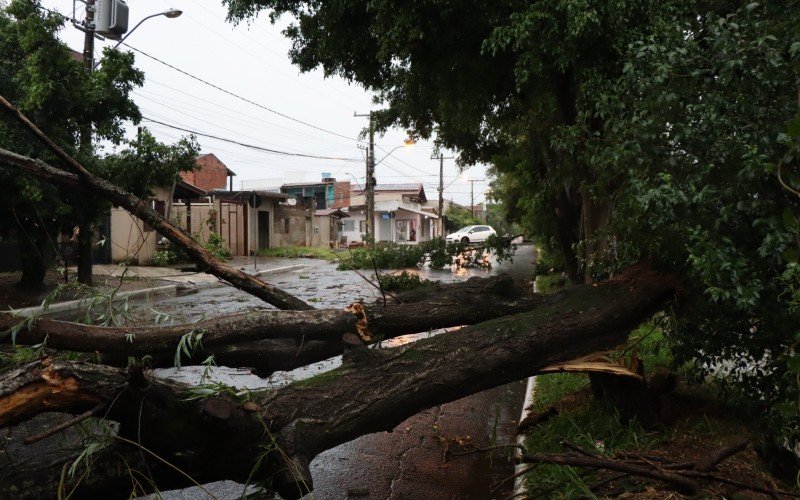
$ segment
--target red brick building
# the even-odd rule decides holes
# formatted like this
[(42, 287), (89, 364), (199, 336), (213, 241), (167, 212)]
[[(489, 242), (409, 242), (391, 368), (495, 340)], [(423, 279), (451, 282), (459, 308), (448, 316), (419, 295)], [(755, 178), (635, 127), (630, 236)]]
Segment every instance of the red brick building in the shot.
[(217, 189), (226, 190), (233, 190), (232, 179), (236, 174), (225, 166), (213, 153), (209, 153), (198, 156), (196, 160), (196, 169), (189, 172), (181, 172), (181, 177), (184, 181), (205, 191), (209, 192)]

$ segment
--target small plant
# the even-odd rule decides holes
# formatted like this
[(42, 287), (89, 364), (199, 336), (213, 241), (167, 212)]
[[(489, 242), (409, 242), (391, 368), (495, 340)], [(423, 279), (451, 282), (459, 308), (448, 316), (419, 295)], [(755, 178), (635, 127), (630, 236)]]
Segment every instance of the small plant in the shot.
[(207, 250), (213, 254), (215, 258), (223, 261), (231, 259), (231, 253), (225, 244), (225, 240), (217, 232), (211, 232), (207, 241), (203, 245)]
[(159, 250), (154, 253), (152, 259), (151, 257), (150, 264), (153, 266), (161, 267), (168, 266), (174, 264), (178, 262), (178, 258), (175, 252), (171, 250)]

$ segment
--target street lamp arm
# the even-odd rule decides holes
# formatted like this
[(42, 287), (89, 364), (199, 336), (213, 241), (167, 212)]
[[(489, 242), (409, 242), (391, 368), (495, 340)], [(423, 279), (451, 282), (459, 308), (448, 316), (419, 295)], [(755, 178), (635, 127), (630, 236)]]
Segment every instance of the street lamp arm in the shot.
[(385, 156), (375, 163), (375, 166), (379, 164), (387, 158), (395, 151), (398, 149), (406, 147), (410, 147), (414, 145), (416, 141), (413, 141), (415, 140), (409, 138), (409, 139), (404, 140), (404, 144), (395, 147), (385, 155)]
[[(112, 50), (118, 48), (140, 25), (147, 20), (151, 18), (157, 17), (162, 15), (169, 18), (174, 18), (179, 17), (182, 13), (182, 11), (175, 9), (169, 9), (169, 10), (147, 16), (142, 19), (117, 42), (112, 48)], [(102, 62), (102, 60), (100, 60), (93, 65), (92, 70), (96, 69)]]

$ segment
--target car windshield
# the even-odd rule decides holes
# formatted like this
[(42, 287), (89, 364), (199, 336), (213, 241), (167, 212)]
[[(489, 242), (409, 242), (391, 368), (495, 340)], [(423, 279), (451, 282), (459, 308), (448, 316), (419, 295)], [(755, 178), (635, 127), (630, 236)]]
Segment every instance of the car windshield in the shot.
[(462, 228), (457, 231), (457, 233), (464, 233), (469, 231), (475, 227), (477, 226), (465, 226), (467, 227)]

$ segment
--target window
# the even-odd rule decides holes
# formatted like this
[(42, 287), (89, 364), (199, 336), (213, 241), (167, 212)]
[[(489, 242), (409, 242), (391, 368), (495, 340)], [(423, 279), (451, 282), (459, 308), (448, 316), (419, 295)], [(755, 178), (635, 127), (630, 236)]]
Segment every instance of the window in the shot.
[(290, 231), (289, 226), (290, 228), (290, 219), (288, 218), (284, 218), (283, 220), (282, 218), (283, 226), (283, 232), (284, 234), (288, 234)]
[(365, 221), (359, 221), (359, 233), (365, 234)]
[(343, 220), (342, 223), (342, 230), (345, 231), (351, 232), (355, 230), (355, 221), (351, 220)]

